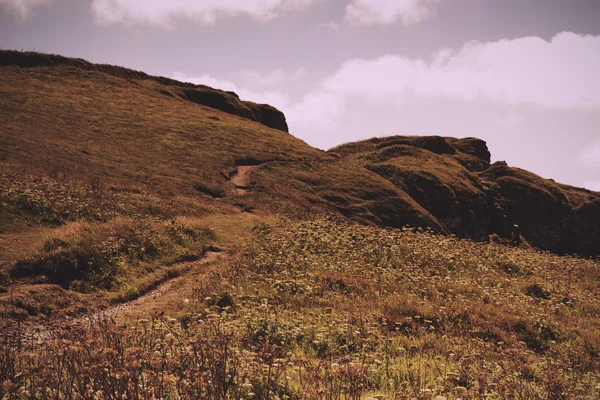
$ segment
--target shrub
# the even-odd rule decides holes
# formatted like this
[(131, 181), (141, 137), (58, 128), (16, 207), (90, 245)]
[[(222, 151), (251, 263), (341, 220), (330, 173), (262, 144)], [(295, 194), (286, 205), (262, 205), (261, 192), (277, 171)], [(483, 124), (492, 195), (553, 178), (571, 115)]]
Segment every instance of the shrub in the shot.
[(550, 292), (546, 290), (540, 285), (536, 283), (535, 283), (528, 285), (525, 289), (525, 294), (529, 296), (538, 298), (543, 299), (549, 299), (550, 297)]
[(496, 264), (497, 268), (503, 271), (509, 275), (530, 275), (532, 274), (530, 270), (514, 262), (510, 261), (501, 261)]
[(52, 283), (81, 291), (88, 291), (94, 288), (112, 289), (118, 275), (126, 273), (126, 269), (138, 266), (142, 263), (150, 265), (156, 262), (170, 263), (202, 254), (207, 243), (214, 238), (213, 232), (197, 226), (181, 224), (174, 221), (167, 223), (158, 223), (146, 220), (121, 219), (104, 224), (79, 224), (64, 237), (54, 237), (47, 239), (41, 248), (34, 254), (18, 261), (12, 267), (11, 274), (15, 277), (27, 277), (43, 275)]

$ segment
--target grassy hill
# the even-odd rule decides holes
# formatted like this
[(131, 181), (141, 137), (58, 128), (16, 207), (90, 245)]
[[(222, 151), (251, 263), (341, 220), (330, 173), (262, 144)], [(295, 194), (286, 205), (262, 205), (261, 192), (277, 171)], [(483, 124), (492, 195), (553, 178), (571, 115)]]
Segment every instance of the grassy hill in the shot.
[(476, 240), (487, 240), (490, 234), (499, 236), (500, 240), (511, 239), (517, 224), (519, 233), (528, 243), (536, 247), (563, 254), (575, 253), (589, 256), (598, 255), (600, 239), (600, 193), (560, 184), (521, 169), (508, 166), (501, 162), (490, 165), (490, 153), (484, 141), (472, 138), (462, 139), (435, 137), (399, 137), (378, 138), (339, 146), (330, 150), (331, 154), (354, 160), (361, 165), (388, 180), (408, 194), (439, 221), (447, 231)]
[(288, 134), (284, 114), (270, 106), (245, 102), (232, 93), (111, 66), (44, 54), (0, 50), (0, 398), (103, 398), (318, 399), (597, 398), (600, 392), (599, 262), (562, 253), (598, 256), (600, 239), (600, 194), (560, 184), (502, 163), (491, 164), (488, 146), (479, 139), (397, 136), (345, 144), (324, 152)]
[[(402, 190), (352, 160), (342, 160), (312, 147), (282, 130), (271, 128), (244, 111), (253, 104), (240, 101), (235, 94), (148, 75), (118, 67), (91, 64), (84, 61), (34, 53), (0, 52), (0, 121), (0, 161), (0, 280), (19, 282), (18, 291), (37, 290), (20, 308), (20, 315), (48, 313), (57, 309), (64, 311), (88, 301), (68, 295), (55, 297), (56, 283), (65, 289), (77, 286), (80, 292), (90, 292), (98, 286), (112, 292), (111, 298), (122, 298), (146, 291), (174, 273), (166, 264), (185, 258), (201, 257), (203, 246), (186, 247), (190, 237), (181, 238), (169, 227), (171, 223), (184, 232), (215, 214), (223, 220), (239, 218), (240, 214), (284, 213), (291, 215), (339, 213), (362, 222), (400, 227), (408, 223), (414, 226), (429, 226), (441, 232), (444, 227)], [(120, 241), (142, 247), (144, 251), (129, 256)], [(210, 97), (189, 99), (192, 91), (211, 93)], [(176, 257), (161, 250), (175, 245), (180, 246)], [(9, 301), (10, 294), (0, 294), (0, 303)], [(144, 238), (146, 229), (152, 229), (156, 236)], [(223, 104), (244, 108), (234, 112)], [(97, 247), (94, 242), (104, 243), (107, 247)], [(47, 267), (49, 257), (55, 260)]]
[[(119, 67), (91, 64), (82, 60), (40, 54), (3, 51), (0, 55), (2, 75), (0, 113), (2, 122), (0, 157), (3, 161), (5, 174), (29, 172), (38, 177), (59, 175), (114, 192), (137, 190), (153, 196), (220, 207), (225, 204), (245, 210), (338, 213), (357, 221), (392, 227), (420, 226), (477, 240), (488, 240), (490, 233), (509, 240), (515, 224), (519, 225), (522, 236), (534, 246), (560, 253), (598, 255), (600, 194), (546, 180), (521, 170), (501, 165), (490, 166), (490, 155), (485, 142), (475, 139), (459, 139), (435, 137), (389, 137), (342, 145), (326, 153), (316, 149), (288, 134), (283, 114), (269, 106), (243, 102), (233, 93), (157, 77)], [(21, 179), (12, 174), (10, 180)]]
[[(222, 203), (244, 203), (245, 208), (267, 208), (336, 209), (316, 194), (298, 192), (306, 180), (320, 179), (325, 187), (335, 186), (337, 181), (344, 180), (350, 202), (368, 215), (356, 217), (380, 221), (376, 207), (387, 208), (377, 203), (377, 198), (388, 197), (409, 214), (423, 214), (413, 222), (436, 224), (425, 211), (401, 191), (359, 166), (341, 164), (333, 157), (279, 130), (274, 130), (246, 118), (235, 117), (210, 103), (206, 106), (171, 94), (180, 86), (162, 78), (151, 79), (130, 70), (104, 71), (108, 67), (99, 66), (93, 69), (87, 62), (82, 66), (75, 60), (39, 56), (35, 54), (22, 56), (30, 63), (13, 61), (13, 53), (3, 52), (2, 83), (1, 117), (3, 122), (0, 156), (7, 167), (21, 171), (25, 168), (39, 174), (55, 175), (63, 172), (70, 178), (90, 181), (100, 179), (103, 187), (134, 187), (158, 195), (195, 197), (214, 203), (211, 199), (223, 199)], [(289, 176), (277, 176), (282, 190), (268, 188), (240, 199), (230, 178), (236, 175), (238, 166), (254, 166), (257, 174), (277, 174), (291, 168), (299, 171)], [(229, 93), (213, 90), (225, 99), (238, 98)], [(194, 90), (207, 88), (181, 84), (185, 89)], [(403, 216), (404, 211), (397, 209), (388, 211)]]

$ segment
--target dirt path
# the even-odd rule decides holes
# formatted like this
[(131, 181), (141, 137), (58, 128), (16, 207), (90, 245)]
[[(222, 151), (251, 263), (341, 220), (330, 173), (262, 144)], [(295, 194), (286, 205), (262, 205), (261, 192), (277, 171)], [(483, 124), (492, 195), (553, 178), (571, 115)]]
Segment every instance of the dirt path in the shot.
[(258, 166), (237, 166), (237, 173), (231, 177), (231, 181), (235, 186), (235, 195), (242, 195), (248, 192), (249, 186), (251, 182), (251, 178), (252, 172), (258, 168)]
[(227, 252), (220, 252), (208, 251), (202, 259), (192, 263), (188, 271), (174, 278), (168, 280), (162, 283), (153, 290), (133, 300), (115, 305), (108, 308), (80, 318), (82, 322), (105, 317), (110, 317), (116, 320), (120, 320), (151, 315), (155, 313), (164, 312), (167, 304), (176, 300), (180, 304), (189, 293), (185, 290), (181, 290), (185, 280), (192, 275), (197, 275), (202, 274), (209, 265), (221, 262), (227, 257)]
[(83, 316), (72, 321), (72, 323), (88, 323), (91, 321), (97, 321), (106, 318), (111, 318), (118, 322), (123, 322), (127, 320), (134, 320), (140, 318), (145, 318), (155, 315), (164, 314), (173, 309), (180, 309), (182, 304), (188, 299), (192, 292), (194, 284), (198, 277), (207, 272), (210, 267), (224, 262), (228, 257), (228, 253), (224, 251), (220, 252), (207, 252), (203, 258), (193, 263), (188, 271), (179, 276), (164, 282), (151, 291), (133, 300), (126, 302), (114, 305), (106, 309), (102, 310)]
[(132, 321), (141, 318), (146, 318), (161, 314), (176, 315), (192, 306), (194, 300), (192, 295), (195, 289), (212, 273), (228, 266), (230, 255), (235, 253), (251, 232), (252, 227), (256, 224), (257, 217), (250, 214), (213, 214), (200, 218), (203, 225), (214, 230), (218, 238), (212, 251), (207, 251), (202, 258), (196, 261), (186, 262), (173, 267), (180, 271), (179, 275), (171, 279), (164, 281), (148, 292), (133, 300), (111, 305), (106, 308), (90, 311), (85, 314), (72, 317), (61, 317), (60, 321), (47, 320), (42, 322), (33, 321), (23, 324), (23, 337), (32, 340), (43, 340), (52, 337), (54, 331), (53, 326), (59, 322), (61, 326), (83, 325), (106, 318), (111, 318), (118, 322)]
[[(69, 326), (84, 325), (104, 320), (108, 318), (121, 323), (126, 321), (139, 319), (167, 313), (171, 310), (178, 310), (191, 294), (196, 283), (211, 267), (216, 267), (225, 262), (229, 255), (226, 251), (215, 252), (209, 250), (202, 259), (190, 263), (189, 269), (180, 275), (162, 283), (152, 290), (133, 300), (113, 305), (107, 308), (76, 317), (64, 320)], [(23, 327), (22, 336), (25, 340), (47, 340), (54, 336), (53, 324), (43, 323)]]

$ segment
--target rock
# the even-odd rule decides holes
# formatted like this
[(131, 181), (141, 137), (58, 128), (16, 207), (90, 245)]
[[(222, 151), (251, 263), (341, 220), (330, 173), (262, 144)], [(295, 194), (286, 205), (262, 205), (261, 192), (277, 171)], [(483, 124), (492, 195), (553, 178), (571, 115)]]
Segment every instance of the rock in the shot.
[(459, 236), (488, 242), (491, 234), (497, 242), (516, 243), (514, 226), (519, 226), (519, 242), (527, 243), (539, 248), (562, 254), (569, 253), (591, 256), (600, 254), (600, 195), (590, 191), (556, 183), (521, 169), (510, 167), (503, 160), (490, 164), (491, 155), (484, 141), (474, 138), (458, 139), (435, 136), (431, 137), (395, 136), (397, 137), (378, 138), (339, 146), (329, 151), (339, 158), (351, 158), (392, 183), (412, 197), (420, 206), (431, 214), (446, 230)]

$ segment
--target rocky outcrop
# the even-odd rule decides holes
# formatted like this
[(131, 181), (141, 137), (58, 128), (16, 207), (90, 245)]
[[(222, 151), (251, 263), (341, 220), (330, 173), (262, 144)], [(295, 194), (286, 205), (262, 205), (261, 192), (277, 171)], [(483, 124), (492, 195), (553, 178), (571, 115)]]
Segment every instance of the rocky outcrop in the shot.
[(267, 104), (258, 104), (250, 102), (244, 102), (247, 107), (253, 112), (254, 120), (274, 129), (280, 130), (288, 133), (288, 127), (284, 113), (272, 106)]
[(435, 217), (445, 229), (459, 236), (484, 241), (492, 234), (508, 239), (512, 237), (515, 225), (519, 226), (520, 233), (527, 242), (537, 247), (559, 253), (576, 253), (582, 255), (600, 255), (600, 194), (586, 190), (558, 184), (521, 169), (510, 167), (504, 162), (490, 163), (491, 155), (484, 141), (473, 138), (459, 139), (438, 137), (415, 137), (396, 136), (346, 144), (330, 150), (336, 156), (354, 160), (391, 182), (411, 196), (417, 203)]
[(598, 255), (600, 251), (600, 194), (574, 187), (558, 184), (551, 180), (544, 179), (527, 171), (498, 163), (479, 175), (492, 183), (492, 189), (494, 193), (494, 206), (493, 211), (496, 222), (505, 219), (504, 223), (496, 223), (492, 230), (502, 236), (508, 237), (511, 229), (505, 225), (517, 224), (524, 238), (537, 247), (559, 253), (576, 253), (582, 255)]
[(283, 131), (288, 132), (287, 122), (283, 113), (270, 105), (253, 103), (240, 100), (237, 94), (233, 92), (225, 92), (206, 87), (197, 86), (193, 88), (179, 88), (175, 90), (182, 98), (198, 104), (207, 106), (213, 108), (247, 119), (258, 122), (271, 128)]

